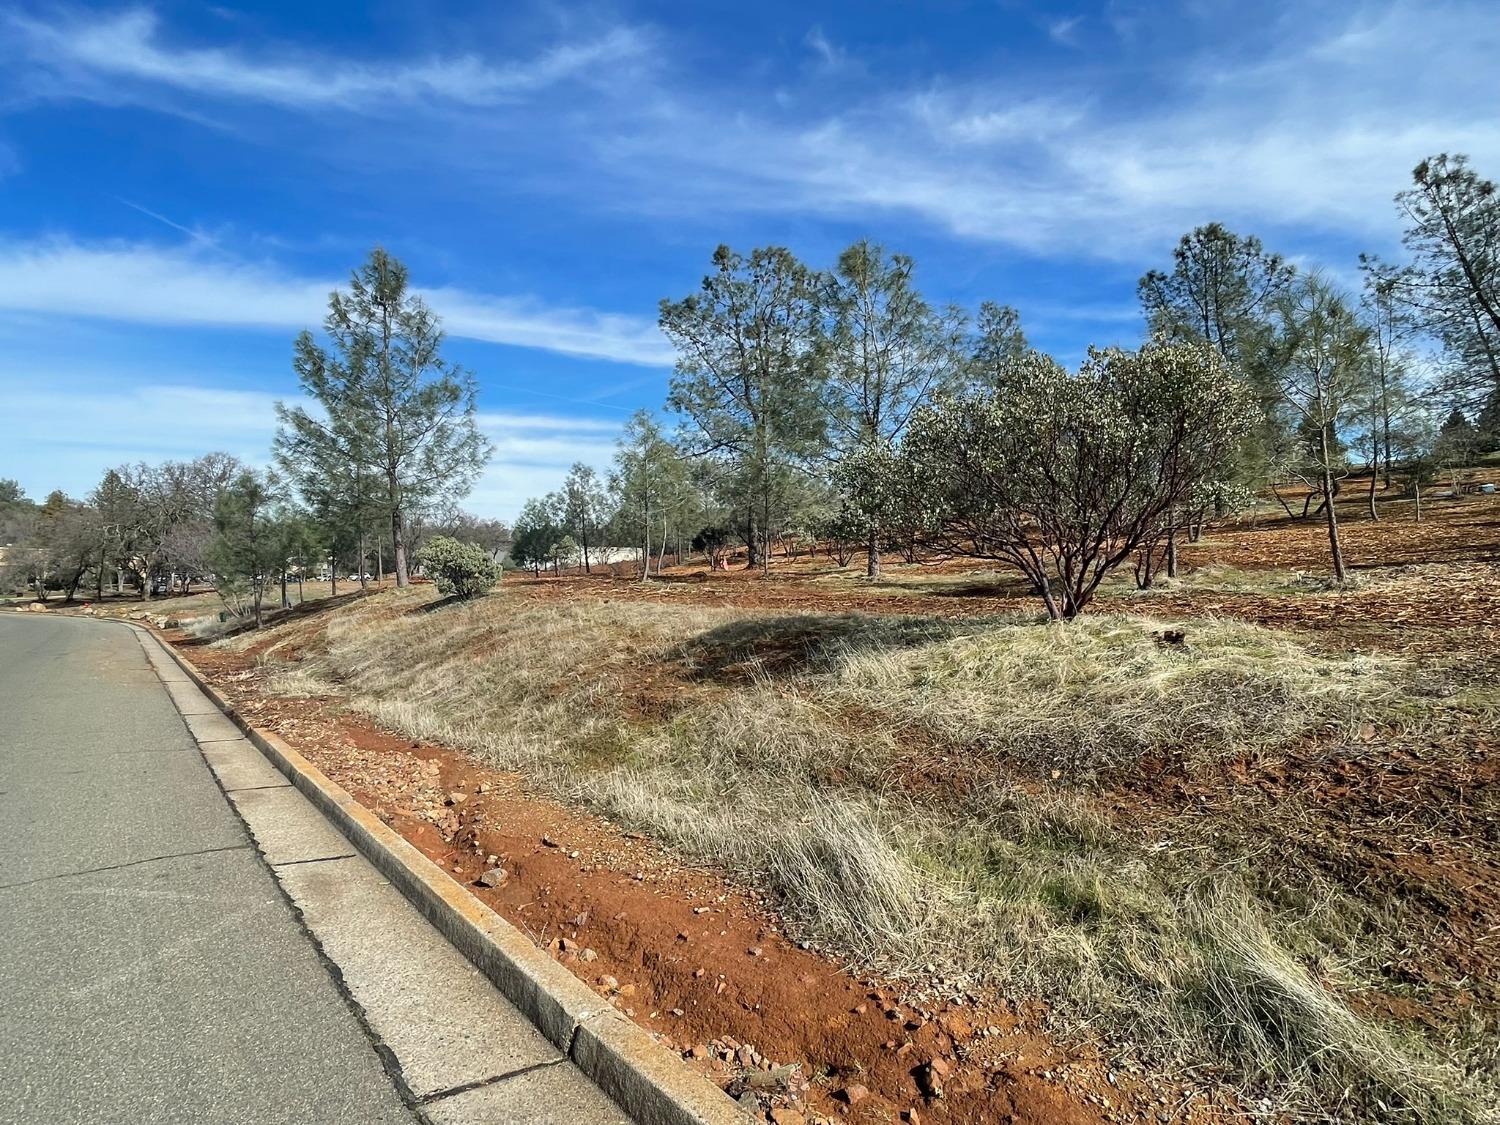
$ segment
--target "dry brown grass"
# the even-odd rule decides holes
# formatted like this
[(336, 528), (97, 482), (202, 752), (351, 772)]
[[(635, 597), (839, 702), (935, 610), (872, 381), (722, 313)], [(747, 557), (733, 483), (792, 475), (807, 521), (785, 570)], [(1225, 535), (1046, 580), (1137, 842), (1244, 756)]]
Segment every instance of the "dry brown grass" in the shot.
[(1228, 620), (1192, 623), (1182, 644), (1164, 641), (1169, 624), (1132, 618), (1095, 616), (1064, 625), (1000, 625), (972, 630), (907, 651), (853, 644), (834, 661), (835, 691), (902, 728), (915, 728), (944, 743), (1008, 758), (1028, 766), (1090, 774), (1133, 766), (1148, 756), (1197, 762), (1227, 754), (1273, 749), (1318, 726), (1351, 727), (1379, 709), (1402, 691), (1394, 662), (1364, 656), (1336, 657), (1318, 654), (1276, 632)]
[[(1188, 623), (1186, 647), (1158, 643), (1159, 622), (1099, 617), (1060, 627), (1028, 621), (753, 615), (727, 609), (587, 600), (517, 603), (500, 594), (469, 605), (429, 607), (420, 591), (368, 598), (329, 618), (324, 629), (317, 655), (289, 664), (274, 646), (266, 657), (286, 693), (334, 692), (393, 729), (467, 748), (760, 886), (803, 937), (862, 966), (925, 983), (990, 984), (1048, 1000), (1062, 1026), (1098, 1033), (1161, 1064), (1197, 1063), (1271, 1097), (1280, 1111), (1363, 1120), (1475, 1121), (1493, 1090), (1490, 1080), (1462, 1074), (1469, 1041), (1445, 1043), (1357, 1016), (1345, 999), (1404, 938), (1398, 917), (1312, 869), (1271, 893), (1255, 874), (1258, 840), (1125, 831), (1097, 807), (1082, 779), (1169, 758), (1190, 766), (1249, 751), (1272, 755), (1294, 738), (1355, 727), (1405, 703), (1404, 670), (1397, 662), (1318, 654), (1272, 631), (1223, 622)], [(978, 785), (962, 792), (902, 785), (912, 737), (970, 768)]]

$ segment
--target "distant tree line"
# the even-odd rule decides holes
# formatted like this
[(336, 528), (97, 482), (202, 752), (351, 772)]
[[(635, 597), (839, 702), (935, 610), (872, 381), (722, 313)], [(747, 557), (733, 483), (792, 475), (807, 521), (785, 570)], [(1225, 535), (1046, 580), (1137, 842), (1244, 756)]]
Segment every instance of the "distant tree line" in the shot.
[[(1129, 563), (1142, 587), (1177, 571), (1178, 544), (1266, 495), (1291, 517), (1325, 524), (1334, 580), (1346, 578), (1336, 501), (1356, 466), (1368, 468), (1368, 519), (1379, 519), (1378, 492), (1399, 487), (1420, 503), (1422, 486), (1500, 447), (1500, 200), (1462, 155), (1425, 159), (1398, 197), (1407, 261), (1361, 258), (1363, 291), (1351, 294), (1317, 271), (1301, 271), (1257, 240), (1211, 222), (1182, 237), (1167, 268), (1147, 271), (1137, 289), (1151, 338), (1141, 348), (1095, 350), (1071, 373), (1030, 346), (1013, 307), (987, 302), (972, 311), (929, 303), (917, 287), (913, 260), (865, 240), (848, 247), (828, 269), (814, 269), (780, 246), (740, 253), (721, 245), (696, 292), (660, 302), (659, 325), (678, 353), (663, 417), (643, 410), (627, 423), (608, 473), (575, 463), (556, 492), (526, 502), (512, 530), (457, 512), (491, 452), (477, 425), (474, 375), (443, 358), (440, 320), (409, 288), (406, 268), (378, 248), (330, 303), (321, 338), (304, 331), (294, 346), (294, 368), (309, 405), (279, 406), (273, 471), (253, 471), (225, 456), (111, 469), (89, 497), (28, 502), (10, 482), (0, 482), (0, 527), (8, 568), (42, 593), (128, 583), (142, 593), (211, 573), (239, 611), (260, 616), (268, 587), (325, 565), (364, 581), (371, 565), (406, 585), (416, 545), (433, 534), (498, 551), (506, 541), (516, 566), (590, 571), (626, 547), (644, 580), (692, 551), (719, 567), (737, 545), (750, 569), (768, 570), (772, 554), (825, 550), (842, 566), (860, 554), (872, 579), (891, 550), (912, 562), (926, 551), (996, 560), (1022, 572), (1054, 618), (1075, 616), (1111, 570)], [(442, 559), (467, 557), (445, 544)]]

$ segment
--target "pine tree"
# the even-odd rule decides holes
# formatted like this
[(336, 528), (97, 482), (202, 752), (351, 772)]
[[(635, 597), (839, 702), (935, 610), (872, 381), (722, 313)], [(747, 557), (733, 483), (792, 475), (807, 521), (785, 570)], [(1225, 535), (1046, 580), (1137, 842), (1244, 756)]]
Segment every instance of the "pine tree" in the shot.
[[(1244, 439), (1232, 458), (1231, 486), (1239, 490), (1258, 487), (1274, 474), (1276, 463), (1294, 443), (1278, 407), (1280, 394), (1276, 378), (1264, 361), (1271, 332), (1272, 305), (1292, 284), (1296, 272), (1280, 255), (1267, 251), (1257, 237), (1238, 235), (1217, 222), (1198, 227), (1182, 237), (1174, 251), (1172, 271), (1149, 270), (1138, 283), (1138, 296), (1152, 334), (1170, 340), (1208, 344), (1230, 363), (1254, 392), (1261, 409), (1261, 425)], [(1175, 573), (1176, 522), (1169, 531), (1168, 572)]]
[(693, 505), (694, 492), (686, 465), (649, 412), (639, 411), (628, 423), (618, 445), (610, 485), (622, 534), (627, 541), (633, 538), (642, 550), (642, 580), (650, 576), (653, 544), (663, 555), (669, 537), (675, 529), (681, 535), (689, 530), (675, 525)]
[(286, 538), (277, 506), (280, 500), (278, 481), (269, 474), (244, 471), (229, 484), (220, 497), (215, 510), (216, 537), (209, 554), (216, 575), (218, 592), (228, 608), (240, 615), (249, 609), (257, 629), (264, 625), (264, 595), (272, 576), (282, 573), (286, 564)]
[(1344, 296), (1317, 275), (1309, 276), (1278, 297), (1274, 307), (1277, 336), (1268, 353), (1275, 373), (1283, 408), (1290, 413), (1303, 440), (1305, 453), (1326, 522), (1335, 581), (1342, 584), (1347, 578), (1335, 502), (1335, 481), (1343, 472), (1345, 452), (1339, 435), (1355, 403), (1368, 366), (1369, 334)]
[(1500, 384), (1500, 189), (1474, 172), (1466, 156), (1441, 154), (1423, 160), (1413, 171), (1413, 185), (1395, 198), (1408, 224), (1402, 240), (1413, 259), (1407, 268), (1384, 271), (1395, 292), (1430, 333), (1443, 341), (1453, 362), (1445, 389), (1474, 407)]
[[(915, 410), (958, 382), (966, 369), (961, 354), (964, 316), (956, 309), (936, 310), (923, 299), (913, 283), (914, 262), (904, 255), (887, 255), (883, 248), (864, 240), (843, 251), (832, 275), (826, 280), (822, 297), (824, 336), (822, 343), (828, 378), (830, 427), (834, 459), (844, 466), (843, 512), (864, 524), (867, 577), (878, 577), (884, 516), (877, 501), (883, 493), (856, 468), (893, 450)], [(991, 305), (987, 310), (996, 330), (981, 340), (1009, 338), (1001, 309)]]
[(787, 250), (777, 247), (757, 249), (747, 257), (720, 245), (713, 257), (714, 271), (704, 279), (700, 292), (678, 301), (662, 300), (659, 325), (677, 349), (678, 359), (668, 404), (689, 419), (688, 448), (694, 455), (727, 459), (733, 471), (724, 478), (733, 483), (744, 514), (750, 568), (768, 568), (772, 519), (778, 507), (778, 488), (786, 473), (805, 466), (824, 449), (825, 417), (817, 341), (815, 276)]
[(595, 469), (578, 461), (572, 465), (564, 481), (560, 495), (559, 523), (575, 541), (580, 551), (585, 573), (591, 573), (591, 549), (599, 547), (599, 535), (605, 518), (606, 504), (605, 492)]
[(340, 511), (363, 511), (365, 489), (377, 490), (381, 517), (388, 521), (397, 586), (409, 584), (406, 525), (411, 510), (438, 495), (455, 497), (467, 494), (488, 459), (491, 447), (476, 425), (476, 385), (472, 374), (441, 357), (443, 336), (438, 319), (408, 287), (407, 270), (379, 247), (352, 277), (349, 291), (331, 294), (324, 330), (332, 346), (326, 350), (306, 331), (297, 339), (294, 366), (303, 390), (321, 406), (322, 416), (278, 403), (277, 456), (300, 482), (316, 477), (343, 486), (348, 503)]

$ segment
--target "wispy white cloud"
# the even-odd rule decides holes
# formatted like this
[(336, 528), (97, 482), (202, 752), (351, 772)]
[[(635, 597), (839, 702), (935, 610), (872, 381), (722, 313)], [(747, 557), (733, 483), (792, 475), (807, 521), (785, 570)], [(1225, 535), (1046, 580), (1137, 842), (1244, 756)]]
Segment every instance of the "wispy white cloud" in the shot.
[(178, 46), (165, 42), (156, 13), (139, 7), (103, 17), (91, 12), (48, 19), (13, 13), (0, 20), (33, 63), (52, 77), (52, 92), (119, 101), (125, 94), (117, 83), (130, 82), (218, 98), (239, 99), (297, 108), (329, 107), (371, 114), (388, 113), (394, 103), (440, 102), (470, 106), (490, 106), (596, 73), (598, 69), (639, 57), (647, 51), (649, 37), (638, 29), (614, 25), (594, 36), (553, 44), (529, 58), (496, 63), (474, 54), (409, 61), (355, 63), (284, 46), (255, 55), (227, 48)]
[(553, 414), (532, 414), (504, 411), (480, 411), (477, 422), (483, 427), (496, 432), (515, 431), (564, 431), (581, 434), (593, 433), (609, 435), (611, 438), (622, 430), (622, 422), (616, 419), (596, 419)]
[(1082, 21), (1082, 16), (1075, 16), (1051, 20), (1047, 25), (1048, 36), (1054, 41), (1062, 45), (1072, 47), (1077, 46), (1077, 30)]
[(1218, 45), (1185, 51), (1172, 68), (1150, 67), (1151, 90), (1107, 91), (1086, 79), (1050, 78), (1046, 97), (1037, 97), (1035, 76), (958, 79), (942, 76), (903, 89), (871, 91), (817, 117), (791, 121), (680, 97), (658, 102), (659, 121), (602, 148), (614, 171), (669, 186), (640, 196), (670, 211), (771, 210), (873, 220), (882, 215), (917, 217), (961, 239), (1002, 243), (1054, 259), (1081, 256), (1132, 260), (1156, 252), (1193, 224), (1216, 218), (1257, 228), (1389, 242), (1396, 228), (1390, 200), (1421, 156), (1438, 150), (1466, 151), (1491, 170), (1500, 164), (1500, 119), (1475, 110), (1494, 101), (1490, 61), (1500, 49), (1500, 8), (1471, 0), (1436, 5), (1390, 0), (1349, 9), (1294, 10), (1270, 22), (1262, 46), (1236, 54)]
[(449, 287), (422, 291), (429, 304), (442, 315), (445, 328), (454, 336), (647, 366), (669, 366), (675, 356), (653, 321), (630, 315), (545, 305), (529, 298), (492, 297)]
[[(1488, 0), (1369, 0), (1358, 5), (1281, 5), (1255, 15), (1255, 36), (1189, 35), (1167, 65), (1153, 53), (1156, 33), (1210, 22), (1180, 6), (1111, 0), (1086, 27), (1113, 27), (1123, 42), (1114, 64), (1058, 73), (1021, 67), (961, 75), (939, 71), (891, 80), (815, 26), (803, 41), (817, 68), (797, 68), (802, 80), (690, 73), (691, 52), (658, 49), (670, 33), (613, 26), (508, 63), (475, 53), (431, 60), (346, 61), (244, 48), (182, 46), (141, 10), (92, 20), (12, 20), (31, 52), (26, 65), (64, 76), (63, 91), (118, 91), (122, 84), (322, 111), (380, 104), (393, 113), (386, 156), (401, 160), (415, 152), (481, 192), (491, 179), (516, 180), (519, 150), (536, 156), (525, 168), (529, 183), (580, 206), (707, 221), (764, 211), (861, 223), (887, 238), (877, 224), (916, 220), (959, 240), (1001, 244), (1053, 259), (1157, 257), (1185, 228), (1215, 218), (1274, 234), (1390, 242), (1396, 228), (1389, 200), (1423, 154), (1444, 149), (1470, 152), (1482, 166), (1500, 166), (1500, 120), (1481, 110), (1493, 102), (1492, 58), (1500, 51), (1500, 10)], [(587, 84), (608, 73), (620, 83), (576, 98), (537, 99), (523, 115), (475, 109), (576, 78)], [(502, 320), (509, 335), (528, 336), (532, 310), (523, 301), (449, 309), (450, 324)], [(579, 312), (570, 345), (586, 354), (635, 331), (633, 324)], [(327, 159), (368, 160), (370, 147), (330, 144)], [(1066, 41), (1085, 26), (1065, 17), (1047, 30)], [(548, 314), (540, 331), (567, 341)], [(828, 65), (842, 69), (838, 83), (822, 81)], [(447, 109), (431, 119), (413, 107)]]
[[(78, 496), (88, 493), (107, 468), (122, 463), (196, 457), (211, 448), (228, 452), (253, 465), (267, 465), (276, 424), (274, 402), (303, 400), (259, 391), (210, 387), (194, 381), (168, 383), (136, 381), (124, 378), (79, 380), (77, 373), (47, 373), (27, 364), (0, 363), (0, 384), (10, 417), (25, 419), (0, 446), (0, 477), (16, 477), (31, 496), (42, 496), (56, 487)], [(512, 519), (526, 498), (556, 488), (572, 462), (582, 461), (602, 470), (608, 465), (621, 424), (610, 420), (509, 412), (481, 412), (478, 422), (496, 450), (472, 495), (461, 503), (482, 515)], [(69, 386), (65, 408), (59, 409), (58, 386)]]
[[(68, 239), (23, 243), (0, 243), (0, 312), (98, 318), (146, 324), (220, 326), (296, 330), (321, 324), (329, 294), (343, 279), (313, 279), (294, 276), (267, 265), (207, 254), (199, 248), (175, 248), (136, 243), (79, 243)], [(532, 298), (488, 295), (455, 288), (420, 290), (452, 336), (637, 365), (670, 364), (672, 352), (652, 321), (627, 315), (548, 305)]]
[(821, 71), (826, 75), (833, 75), (851, 66), (852, 58), (848, 51), (831, 40), (820, 25), (813, 25), (804, 37), (804, 44), (814, 56)]

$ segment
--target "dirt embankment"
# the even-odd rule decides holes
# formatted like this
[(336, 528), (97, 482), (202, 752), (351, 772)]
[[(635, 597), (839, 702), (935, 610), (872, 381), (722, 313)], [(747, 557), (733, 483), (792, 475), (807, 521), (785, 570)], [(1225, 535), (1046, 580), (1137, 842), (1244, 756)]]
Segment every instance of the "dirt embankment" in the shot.
[[(518, 779), (442, 747), (390, 735), (324, 701), (275, 698), (260, 693), (253, 655), (194, 646), (187, 653), (250, 720), (281, 735), (461, 882), (636, 1021), (777, 1125), (831, 1121), (1099, 1125), (1106, 1122), (1205, 1122), (1223, 1119), (1224, 1103), (1150, 1079), (1135, 1067), (1109, 1063), (1091, 1048), (1063, 1048), (1046, 1033), (1037, 1011), (1017, 1010), (996, 998), (939, 991), (909, 996), (901, 984), (859, 978), (837, 962), (788, 938), (770, 909), (751, 891), (679, 861), (649, 841), (525, 791)], [(504, 872), (487, 888), (480, 878), (497, 867)]]
[[(275, 644), (277, 660), (294, 662), (323, 641), (318, 628), (283, 630), (242, 650), (194, 645), (188, 652), (252, 720), (276, 731), (616, 1005), (774, 1122), (1201, 1122), (1238, 1116), (1221, 1092), (1183, 1090), (1083, 1047), (1062, 1047), (1046, 1033), (1042, 1012), (951, 986), (911, 995), (892, 982), (863, 979), (786, 935), (769, 904), (734, 882), (684, 863), (650, 842), (526, 790), (521, 781), (451, 749), (390, 735), (330, 700), (281, 698), (267, 691), (256, 651)], [(1292, 887), (1311, 870), (1369, 903), (1397, 904), (1414, 939), (1411, 954), (1380, 968), (1388, 982), (1349, 999), (1363, 1013), (1440, 1032), (1465, 1020), (1493, 1021), (1500, 958), (1493, 939), (1500, 907), (1493, 796), (1500, 777), (1491, 716), (1458, 713), (1447, 727), (1427, 725), (1415, 741), (1395, 723), (1331, 753), (1314, 738), (1273, 760), (1233, 759), (1198, 773), (1152, 769), (1089, 794), (1119, 827), (1216, 848), (1215, 832), (1257, 855), (1266, 875)], [(1500, 683), (1500, 506), (1489, 500), (1436, 510), (1420, 527), (1390, 518), (1345, 532), (1361, 580), (1348, 591), (1192, 582), (1142, 597), (1117, 586), (1098, 606), (1177, 619), (1222, 615), (1292, 630), (1322, 646), (1396, 653), (1448, 680)], [(903, 580), (879, 589), (833, 576), (826, 564), (793, 561), (771, 578), (684, 570), (650, 583), (605, 577), (507, 579), (503, 596), (538, 603), (582, 598), (815, 613), (906, 613), (950, 617), (1037, 610), (1026, 592), (966, 578), (973, 564), (956, 560), (902, 570)], [(1325, 543), (1317, 526), (1275, 521), (1270, 526), (1219, 531), (1183, 551), (1189, 566), (1318, 571)], [(626, 710), (660, 718), (701, 682), (659, 660), (622, 688)], [(962, 780), (926, 760), (920, 784), (951, 787)], [(756, 652), (758, 675), (773, 667), (775, 653)]]

